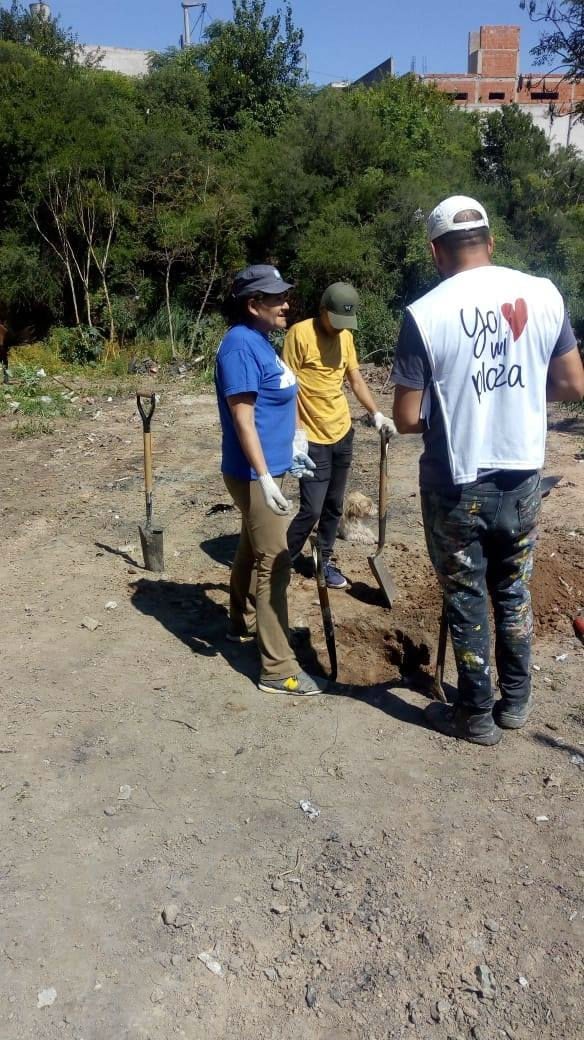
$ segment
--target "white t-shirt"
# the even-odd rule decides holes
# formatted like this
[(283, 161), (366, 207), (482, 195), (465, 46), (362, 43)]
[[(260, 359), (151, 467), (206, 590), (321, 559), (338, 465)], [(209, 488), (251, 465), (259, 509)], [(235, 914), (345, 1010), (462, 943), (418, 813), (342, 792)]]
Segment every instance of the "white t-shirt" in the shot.
[(548, 279), (538, 278), (507, 268), (485, 265), (449, 278), (408, 308), (426, 349), (434, 389), (444, 423), (450, 469), (455, 485), (473, 482), (481, 470), (538, 470), (544, 463), (546, 427), (546, 385), (548, 366), (564, 322), (565, 312), (562, 296)]

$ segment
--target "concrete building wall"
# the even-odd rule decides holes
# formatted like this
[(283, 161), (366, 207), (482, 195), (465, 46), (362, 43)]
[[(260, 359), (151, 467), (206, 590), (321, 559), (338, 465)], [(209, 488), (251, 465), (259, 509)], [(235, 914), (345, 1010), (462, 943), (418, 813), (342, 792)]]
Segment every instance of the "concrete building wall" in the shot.
[(92, 45), (84, 45), (81, 49), (84, 54), (92, 54), (98, 52), (102, 58), (100, 67), (105, 70), (116, 72), (131, 76), (142, 76), (148, 73), (148, 51), (116, 47)]
[[(584, 152), (584, 123), (575, 119), (573, 115), (569, 113), (559, 115), (551, 113), (548, 105), (530, 105), (521, 107), (523, 111), (530, 115), (535, 125), (544, 131), (552, 147), (572, 145), (580, 151)], [(499, 110), (500, 104), (480, 104), (470, 104), (465, 106), (468, 111), (489, 112)]]

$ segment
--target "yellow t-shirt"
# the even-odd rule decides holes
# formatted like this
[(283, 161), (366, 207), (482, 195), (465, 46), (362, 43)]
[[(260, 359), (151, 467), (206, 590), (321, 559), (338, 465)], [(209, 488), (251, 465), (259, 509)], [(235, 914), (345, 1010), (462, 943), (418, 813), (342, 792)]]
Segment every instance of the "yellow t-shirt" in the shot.
[(352, 333), (345, 329), (332, 336), (326, 335), (315, 319), (309, 319), (293, 325), (285, 338), (282, 359), (297, 376), (298, 384), (298, 410), (300, 423), (305, 427), (309, 441), (324, 444), (336, 443), (346, 435), (352, 425), (348, 402), (343, 390), (343, 382), (347, 372), (359, 367)]

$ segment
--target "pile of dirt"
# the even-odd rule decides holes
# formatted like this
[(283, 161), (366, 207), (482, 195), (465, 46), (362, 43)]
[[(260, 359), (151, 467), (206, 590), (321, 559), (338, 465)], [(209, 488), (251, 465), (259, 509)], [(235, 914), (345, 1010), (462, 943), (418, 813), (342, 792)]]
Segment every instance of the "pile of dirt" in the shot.
[[(407, 678), (417, 689), (427, 689), (435, 658), (441, 611), (441, 592), (432, 571), (424, 562), (406, 574), (399, 558), (394, 557), (392, 565), (400, 592), (392, 611), (383, 610), (383, 598), (377, 589), (371, 587), (369, 601), (362, 592), (358, 593), (359, 603), (352, 617), (336, 617), (336, 630), (339, 667), (339, 683), (363, 687), (394, 682)], [(572, 618), (584, 604), (584, 564), (575, 559), (574, 546), (570, 545), (552, 550), (543, 543), (538, 550), (531, 587), (536, 635), (540, 638), (572, 633)], [(356, 586), (365, 589), (365, 582)], [(382, 608), (375, 612), (375, 604)]]
[(369, 620), (344, 621), (338, 624), (336, 629), (339, 663), (339, 683), (366, 687), (384, 683), (396, 682), (406, 678), (417, 686), (427, 687), (429, 672), (435, 649), (432, 637), (418, 626), (411, 626), (407, 629), (391, 624), (389, 616), (380, 623), (374, 624)]
[(542, 544), (536, 552), (536, 559), (531, 587), (536, 634), (540, 635), (553, 634), (559, 631), (572, 631), (572, 620), (584, 605), (584, 562), (578, 559), (574, 544), (563, 545), (556, 541), (552, 550), (548, 544)]

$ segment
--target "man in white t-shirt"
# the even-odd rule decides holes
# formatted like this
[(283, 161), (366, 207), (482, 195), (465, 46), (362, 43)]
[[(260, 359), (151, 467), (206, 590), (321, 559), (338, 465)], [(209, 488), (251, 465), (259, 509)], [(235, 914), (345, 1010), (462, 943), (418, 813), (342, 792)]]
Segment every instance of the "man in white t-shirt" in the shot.
[[(484, 745), (499, 743), (502, 728), (519, 729), (531, 713), (530, 660), (533, 623), (529, 590), (541, 497), (539, 471), (543, 465), (546, 433), (546, 401), (574, 401), (584, 397), (584, 369), (561, 295), (549, 280), (492, 264), (493, 244), (486, 212), (479, 201), (456, 195), (441, 202), (429, 215), (428, 230), (433, 258), (443, 281), (407, 309), (397, 346), (392, 378), (395, 387), (394, 420), (399, 433), (424, 433), (424, 449), (420, 462), (421, 499), (427, 547), (443, 590), (458, 673), (458, 700), (454, 707), (433, 702), (426, 710), (427, 723), (442, 733)], [(501, 699), (494, 705), (490, 676), (489, 593), (494, 607), (496, 635), (495, 651)]]

